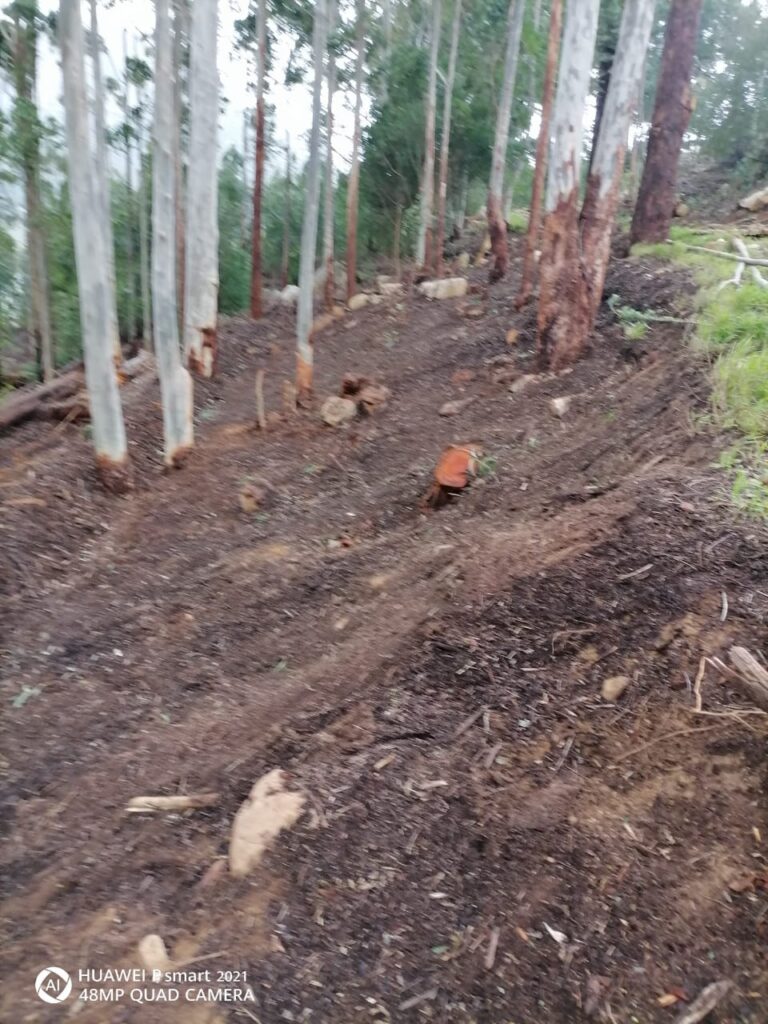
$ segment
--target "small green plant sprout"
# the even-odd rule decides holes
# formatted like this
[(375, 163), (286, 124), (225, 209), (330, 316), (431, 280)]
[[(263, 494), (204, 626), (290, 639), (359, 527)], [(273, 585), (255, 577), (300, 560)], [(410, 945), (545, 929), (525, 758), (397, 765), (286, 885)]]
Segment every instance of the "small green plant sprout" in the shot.
[(486, 478), (495, 474), (498, 461), (495, 456), (488, 454), (482, 456), (477, 462), (477, 474), (478, 478)]

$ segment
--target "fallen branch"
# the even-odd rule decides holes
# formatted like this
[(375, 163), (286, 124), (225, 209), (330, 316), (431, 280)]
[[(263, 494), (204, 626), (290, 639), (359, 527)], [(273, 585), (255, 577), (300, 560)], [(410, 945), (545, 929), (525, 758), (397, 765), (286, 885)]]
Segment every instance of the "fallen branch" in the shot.
[(668, 244), (673, 245), (681, 245), (684, 249), (692, 251), (701, 252), (711, 256), (737, 262), (742, 262), (748, 266), (763, 267), (768, 267), (768, 260), (733, 254), (719, 250), (713, 250), (706, 247), (677, 242), (670, 240)]
[(734, 683), (762, 709), (768, 710), (768, 672), (746, 648), (735, 646), (730, 649), (729, 657), (736, 674), (733, 678)]
[[(744, 266), (747, 260), (750, 256), (748, 248), (742, 239), (735, 237), (732, 241), (733, 246), (741, 256), (747, 258), (739, 265)], [(762, 287), (768, 288), (768, 279), (766, 279), (755, 265), (750, 265), (750, 271), (755, 283)]]
[(699, 729), (691, 728), (679, 729), (656, 738), (615, 758), (613, 763), (619, 763), (630, 757), (634, 756), (664, 741), (686, 735), (704, 734), (720, 727), (718, 724)]
[(84, 386), (84, 372), (78, 369), (64, 374), (43, 385), (19, 391), (0, 404), (0, 432), (39, 415), (48, 400), (61, 400), (77, 393)]
[(194, 794), (171, 796), (143, 796), (132, 798), (125, 807), (127, 813), (177, 812), (185, 810), (198, 809), (214, 806), (219, 802), (220, 797), (218, 793), (207, 792)]
[(676, 1018), (674, 1024), (699, 1024), (728, 992), (732, 987), (732, 982), (728, 980), (723, 980), (711, 984), (704, 988), (696, 999)]
[[(731, 284), (738, 288), (740, 285), (743, 274), (746, 264), (743, 262), (739, 262), (732, 277), (721, 282), (716, 288), (715, 292), (718, 293)], [(754, 272), (757, 268), (751, 268)]]

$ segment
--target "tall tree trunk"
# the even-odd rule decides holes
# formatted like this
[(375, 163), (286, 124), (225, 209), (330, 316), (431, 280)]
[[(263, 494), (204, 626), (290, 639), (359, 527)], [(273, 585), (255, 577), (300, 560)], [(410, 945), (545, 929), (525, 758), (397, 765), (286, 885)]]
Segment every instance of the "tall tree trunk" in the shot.
[(620, 8), (614, 3), (610, 2), (602, 6), (603, 25), (598, 22), (598, 34), (596, 46), (597, 56), (597, 89), (595, 99), (595, 114), (587, 173), (591, 173), (601, 127), (617, 47), (621, 16)]
[(399, 280), (401, 276), (401, 236), (402, 214), (402, 206), (399, 202), (396, 207), (393, 234), (393, 260), (395, 277)]
[(548, 157), (550, 127), (562, 28), (563, 0), (552, 0), (543, 91), (540, 129), (537, 141), (533, 182), (529, 218), (526, 236), (521, 285), (515, 302), (518, 309), (527, 303), (532, 296), (536, 269), (536, 253), (540, 237), (542, 209)]
[(205, 377), (212, 377), (216, 353), (217, 307), (219, 279), (218, 254), (218, 222), (217, 137), (218, 133), (217, 0), (195, 0), (192, 9), (190, 52), (190, 123), (189, 164), (187, 188), (187, 233), (184, 312), (185, 316), (184, 347), (188, 368)]
[(240, 228), (240, 247), (245, 251), (251, 251), (251, 242), (248, 231), (249, 227), (249, 220), (252, 210), (252, 200), (248, 193), (249, 171), (249, 150), (250, 146), (249, 127), (255, 114), (246, 108), (243, 112), (242, 163), (243, 201), (241, 205)]
[(297, 391), (300, 401), (306, 402), (311, 398), (313, 385), (313, 355), (312, 338), (314, 275), (319, 207), (321, 121), (322, 109), (323, 68), (327, 33), (327, 0), (316, 0), (314, 7), (313, 48), (314, 79), (312, 105), (312, 119), (306, 180), (306, 193), (300, 257), (299, 292), (297, 319)]
[(433, 202), (434, 186), (436, 98), (438, 57), (442, 18), (442, 0), (433, 0), (430, 58), (425, 117), (425, 151), (421, 185), (420, 219), (417, 241), (416, 260), (418, 267), (424, 269), (431, 266), (434, 218)]
[(690, 85), (703, 0), (672, 0), (667, 22), (660, 70), (643, 174), (630, 232), (631, 244), (642, 242), (652, 243), (664, 241), (668, 235), (676, 199), (677, 172), (682, 143), (694, 106)]
[[(327, 57), (327, 96), (326, 119), (326, 155), (323, 228), (324, 232), (323, 257), (325, 270), (324, 297), (326, 310), (331, 311), (335, 303), (334, 252), (334, 193), (333, 170), (333, 101), (336, 88), (336, 67), (334, 53), (329, 49)], [(328, 32), (330, 37), (335, 30), (336, 8), (336, 0), (328, 0)]]
[(357, 0), (356, 8), (357, 14), (356, 46), (355, 98), (352, 156), (347, 188), (347, 233), (346, 246), (347, 280), (346, 292), (348, 301), (357, 291), (356, 276), (358, 199), (359, 193), (362, 93), (365, 49), (365, 0)]
[[(139, 262), (142, 315), (142, 336), (144, 345), (149, 351), (153, 351), (151, 296), (150, 295), (149, 238), (148, 212), (149, 208), (149, 167), (148, 150), (145, 146), (145, 137), (143, 115), (141, 113), (138, 126), (139, 136), (138, 141), (140, 178), (139, 185), (139, 211), (138, 215), (139, 231)], [(145, 91), (142, 87), (140, 109), (142, 109)]]
[(462, 0), (455, 0), (451, 45), (447, 78), (445, 83), (442, 133), (439, 172), (437, 227), (434, 264), (436, 277), (441, 277), (443, 270), (443, 259), (446, 213), (452, 100), (456, 68), (462, 9)]
[(84, 47), (79, 0), (61, 0), (59, 17), (69, 177), (86, 379), (97, 465), (105, 485), (113, 489), (124, 489), (128, 482), (129, 474), (126, 438), (113, 355), (118, 339), (113, 333), (116, 318), (109, 306), (115, 295), (110, 286), (101, 197), (98, 186), (97, 158), (91, 146), (85, 84)]
[(154, 338), (161, 388), (164, 436), (164, 458), (167, 466), (177, 465), (193, 444), (193, 379), (182, 363), (179, 343), (176, 292), (176, 242), (175, 223), (176, 201), (175, 190), (176, 178), (173, 147), (174, 125), (173, 50), (169, 0), (155, 0), (156, 21), (155, 42), (155, 117), (153, 139), (152, 268), (152, 280), (154, 323)]
[(37, 3), (28, 4), (24, 26), (20, 23), (19, 12), (14, 12), (13, 62), (15, 79), (17, 128), (21, 143), (21, 158), (25, 195), (26, 250), (29, 272), (29, 309), (32, 331), (35, 338), (41, 372), (44, 382), (52, 379), (55, 370), (51, 321), (47, 258), (40, 192), (40, 163), (39, 144), (40, 126), (37, 108)]
[(499, 280), (506, 274), (508, 262), (507, 228), (503, 213), (502, 200), (505, 172), (511, 108), (516, 76), (525, 6), (525, 0), (510, 0), (507, 30), (507, 41), (503, 82), (497, 117), (487, 205), (488, 224), (493, 258), (489, 276), (492, 283)]
[[(599, 0), (570, 0), (566, 12), (560, 71), (553, 116), (553, 139), (549, 164), (540, 266), (540, 290), (537, 343), (540, 362), (554, 371), (563, 368), (577, 356), (571, 349), (571, 338), (585, 336), (590, 314), (580, 249), (579, 216), (579, 175), (581, 159), (583, 114), (588, 94), (597, 27)], [(570, 304), (567, 317), (560, 313), (563, 297), (574, 293), (577, 300)]]
[[(593, 149), (592, 165), (588, 176), (586, 194), (582, 215), (582, 256), (585, 266), (591, 313), (589, 330), (600, 305), (610, 254), (611, 235), (620, 198), (621, 180), (624, 168), (629, 129), (642, 83), (645, 58), (653, 25), (656, 0), (625, 0), (608, 90), (605, 100), (599, 136)], [(582, 347), (586, 340), (586, 335), (581, 341)]]
[(172, 73), (173, 93), (172, 153), (174, 174), (175, 214), (175, 248), (176, 300), (179, 331), (183, 335), (185, 289), (184, 282), (185, 264), (185, 200), (184, 149), (182, 126), (184, 107), (184, 72), (183, 68), (184, 44), (189, 28), (189, 0), (173, 0), (173, 13)]
[(125, 168), (127, 193), (126, 202), (126, 223), (125, 246), (127, 290), (126, 297), (126, 322), (128, 343), (133, 343), (137, 335), (136, 327), (134, 250), (133, 244), (134, 202), (132, 158), (132, 143), (129, 123), (130, 111), (127, 32), (123, 30), (124, 73), (125, 77), (122, 103), (125, 137)]
[(98, 163), (96, 169), (96, 182), (99, 204), (102, 211), (102, 225), (105, 237), (110, 286), (112, 293), (109, 307), (115, 317), (114, 332), (118, 339), (115, 355), (118, 366), (122, 360), (122, 351), (120, 343), (114, 251), (114, 243), (111, 212), (109, 162), (105, 116), (104, 87), (101, 66), (101, 40), (98, 28), (96, 0), (90, 0), (90, 52), (93, 74), (93, 106), (96, 137), (96, 154)]
[(291, 160), (290, 135), (286, 132), (286, 165), (285, 188), (283, 218), (283, 240), (281, 262), (280, 282), (281, 288), (285, 288), (288, 283), (289, 273), (292, 206)]
[(264, 174), (266, 121), (265, 116), (265, 96), (267, 45), (266, 24), (267, 0), (257, 0), (257, 41), (258, 55), (256, 123), (255, 179), (253, 197), (252, 262), (251, 275), (251, 315), (255, 320), (263, 315), (262, 229), (262, 205)]

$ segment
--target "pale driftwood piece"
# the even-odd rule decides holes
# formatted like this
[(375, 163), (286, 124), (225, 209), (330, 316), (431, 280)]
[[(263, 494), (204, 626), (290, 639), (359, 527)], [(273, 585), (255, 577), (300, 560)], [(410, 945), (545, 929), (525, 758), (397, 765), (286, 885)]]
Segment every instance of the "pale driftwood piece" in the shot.
[(730, 649), (729, 654), (730, 661), (737, 674), (733, 681), (762, 709), (768, 710), (768, 672), (746, 648), (735, 646)]
[(263, 388), (265, 370), (261, 368), (256, 371), (255, 386), (256, 418), (259, 428), (264, 432), (267, 428), (267, 423), (265, 411)]
[(698, 1024), (703, 1021), (716, 1005), (728, 992), (732, 987), (732, 982), (728, 980), (722, 980), (706, 986), (699, 995), (676, 1019), (674, 1024)]
[[(761, 273), (757, 266), (750, 265), (750, 271), (754, 281), (760, 286), (768, 289), (768, 280)], [(740, 255), (749, 258), (750, 254), (748, 248), (742, 239), (735, 237), (732, 241), (733, 246)], [(745, 262), (739, 265), (744, 266)]]
[(670, 245), (680, 244), (685, 249), (691, 251), (701, 252), (711, 256), (732, 261), (745, 263), (747, 266), (764, 267), (768, 267), (768, 260), (759, 259), (748, 256), (743, 256), (718, 250), (713, 250), (705, 247), (670, 241)]
[(193, 794), (170, 796), (143, 796), (132, 798), (125, 807), (126, 813), (177, 812), (187, 810), (206, 808), (217, 805), (221, 797), (218, 793), (209, 792)]

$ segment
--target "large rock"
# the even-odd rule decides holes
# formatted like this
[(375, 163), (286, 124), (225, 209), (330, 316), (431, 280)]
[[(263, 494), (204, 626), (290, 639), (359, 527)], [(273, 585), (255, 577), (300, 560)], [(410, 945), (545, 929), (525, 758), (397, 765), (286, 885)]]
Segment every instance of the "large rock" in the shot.
[(296, 306), (298, 302), (299, 292), (299, 287), (296, 285), (287, 285), (280, 293), (280, 301), (281, 305), (292, 307)]
[(230, 843), (229, 864), (231, 875), (242, 878), (255, 868), (270, 845), (280, 832), (294, 825), (301, 815), (306, 801), (305, 794), (299, 791), (291, 791), (286, 788), (286, 775), (281, 769), (275, 769), (259, 779), (254, 785), (249, 796), (241, 806), (234, 819)]
[(751, 194), (739, 201), (738, 206), (751, 212), (757, 212), (762, 209), (768, 207), (768, 187)]
[(350, 298), (347, 303), (348, 307), (351, 311), (356, 311), (361, 309), (368, 305), (369, 297), (366, 293), (357, 293)]
[(379, 284), (379, 291), (382, 296), (389, 297), (402, 294), (403, 290), (402, 282), (392, 281), (390, 282), (383, 282)]
[(320, 410), (321, 417), (326, 424), (333, 427), (338, 427), (355, 417), (357, 409), (356, 401), (338, 396), (330, 396), (323, 404)]
[(423, 281), (418, 287), (419, 291), (428, 298), (433, 299), (449, 299), (463, 297), (468, 293), (468, 282), (466, 278), (460, 277), (455, 277), (436, 280)]

